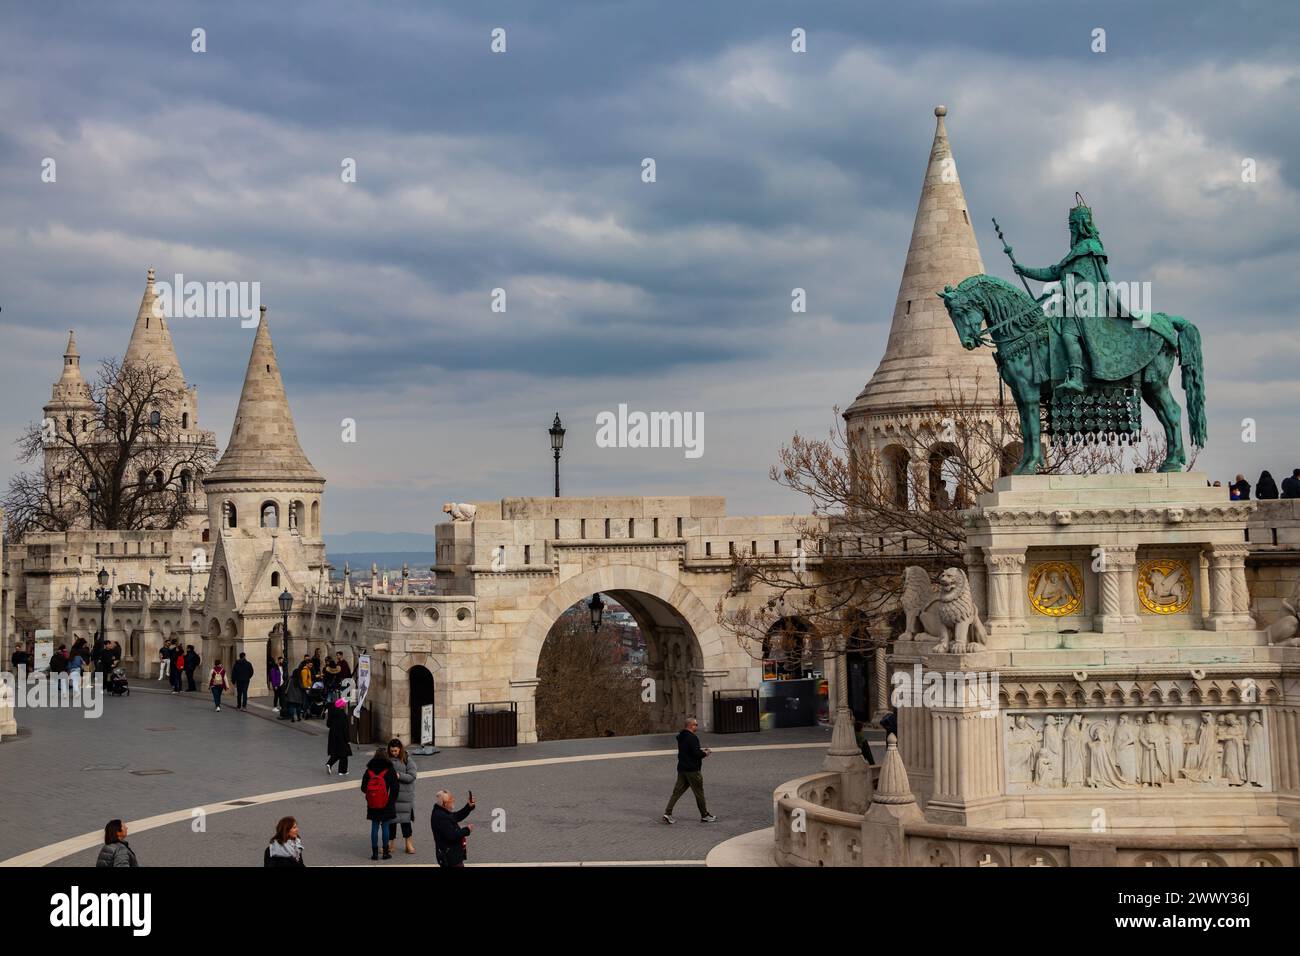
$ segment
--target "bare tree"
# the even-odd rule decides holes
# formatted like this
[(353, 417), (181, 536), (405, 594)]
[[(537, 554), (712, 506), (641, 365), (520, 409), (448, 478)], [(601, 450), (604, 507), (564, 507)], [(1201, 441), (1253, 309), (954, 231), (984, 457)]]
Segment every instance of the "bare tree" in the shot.
[[(782, 450), (769, 478), (808, 499), (812, 513), (798, 524), (804, 552), (782, 561), (738, 551), (733, 560), (733, 587), (718, 607), (719, 620), (754, 657), (792, 659), (812, 653), (861, 651), (879, 642), (882, 624), (896, 610), (905, 566), (943, 567), (963, 564), (965, 537), (962, 513), (1016, 465), (1022, 448), (1018, 415), (1013, 404), (991, 406), (970, 401), (949, 377), (949, 396), (922, 414), (901, 420), (891, 439), (898, 447), (924, 450), (926, 460), (893, 460), (854, 445), (836, 408), (836, 424), (825, 439), (810, 439), (796, 434)], [(1096, 474), (1155, 469), (1165, 456), (1165, 441), (1144, 431), (1136, 443), (1113, 445), (1085, 441), (1046, 446), (1046, 473)], [(770, 596), (756, 606), (724, 609), (724, 603), (758, 586)]]
[(86, 526), (111, 530), (169, 529), (179, 526), (189, 513), (196, 484), (215, 461), (215, 449), (210, 443), (193, 441), (182, 427), (184, 385), (174, 372), (148, 362), (124, 365), (110, 359), (101, 364), (84, 420), (32, 422), (18, 439), (19, 461), (40, 463), (41, 469), (18, 474), (11, 480), (3, 501), (10, 536), (17, 541), (31, 531), (57, 531)]
[(607, 634), (593, 633), (584, 611), (565, 613), (554, 625), (543, 646), (538, 665), (538, 683), (535, 694), (536, 718), (539, 739), (545, 740), (641, 734), (654, 732), (651, 709), (642, 699), (641, 678), (624, 667), (614, 641)]

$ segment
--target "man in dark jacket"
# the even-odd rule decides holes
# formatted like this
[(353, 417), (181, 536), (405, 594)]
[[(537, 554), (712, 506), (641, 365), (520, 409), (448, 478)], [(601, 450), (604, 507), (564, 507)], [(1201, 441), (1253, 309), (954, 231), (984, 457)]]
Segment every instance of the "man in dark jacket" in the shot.
[(692, 790), (701, 816), (701, 822), (712, 823), (717, 819), (709, 812), (705, 801), (702, 772), (702, 760), (712, 752), (702, 747), (696, 733), (698, 721), (690, 716), (676, 738), (678, 746), (677, 779), (672, 794), (662, 817), (664, 824), (675, 824), (672, 812), (675, 804), (688, 788)]
[(1290, 477), (1283, 479), (1281, 486), (1281, 498), (1300, 498), (1300, 469), (1295, 469)]
[(254, 674), (254, 667), (246, 658), (246, 653), (240, 653), (232, 668), (231, 676), (236, 688), (237, 698), (236, 710), (246, 710), (248, 701), (248, 689)]
[(461, 810), (455, 812), (453, 795), (449, 791), (439, 790), (435, 796), (435, 802), (431, 816), (431, 826), (435, 840), (436, 857), (441, 867), (462, 867), (467, 856), (466, 840), (473, 830), (473, 825), (460, 826), (460, 822), (472, 812), (476, 805), (471, 792), (466, 804)]
[(188, 683), (187, 691), (196, 691), (197, 687), (194, 678), (194, 674), (200, 665), (201, 661), (200, 656), (192, 645), (186, 645), (184, 657), (184, 671)]

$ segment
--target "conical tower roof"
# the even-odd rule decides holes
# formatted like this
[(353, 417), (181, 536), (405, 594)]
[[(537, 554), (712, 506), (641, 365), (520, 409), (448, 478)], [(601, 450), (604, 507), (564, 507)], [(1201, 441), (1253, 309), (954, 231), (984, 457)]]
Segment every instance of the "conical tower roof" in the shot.
[(936, 127), (885, 352), (874, 374), (844, 417), (897, 408), (931, 407), (938, 403), (949, 404), (956, 388), (966, 402), (995, 403), (998, 396), (997, 374), (990, 349), (964, 350), (938, 293), (968, 276), (985, 271), (945, 127), (946, 106), (935, 107)]
[(67, 406), (90, 407), (93, 403), (91, 391), (82, 374), (79, 363), (80, 358), (75, 339), (75, 332), (70, 330), (60, 378), (53, 387), (51, 406)]
[(301, 448), (281, 377), (269, 329), (265, 306), (263, 305), (229, 442), (217, 465), (204, 478), (205, 485), (223, 481), (270, 480), (324, 482), (323, 476), (313, 467)]
[[(147, 273), (146, 287), (123, 361), (123, 365), (152, 363), (156, 367), (173, 372), (177, 387), (184, 381), (183, 375), (165, 316), (153, 314), (158, 297), (155, 288), (155, 271), (151, 267)], [(182, 290), (174, 290), (174, 300), (182, 294)]]

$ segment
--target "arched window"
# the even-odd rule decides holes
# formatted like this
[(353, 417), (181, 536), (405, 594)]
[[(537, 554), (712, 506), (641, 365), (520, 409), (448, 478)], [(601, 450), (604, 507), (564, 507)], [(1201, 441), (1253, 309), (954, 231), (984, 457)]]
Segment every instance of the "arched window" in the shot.
[(191, 489), (191, 473), (187, 470), (182, 470), (180, 477), (181, 492), (184, 494), (188, 494)]
[(260, 515), (260, 526), (266, 528), (278, 528), (278, 507), (274, 501), (268, 501), (261, 506)]
[(148, 477), (146, 470), (140, 470), (138, 473), (138, 487), (143, 488), (147, 485)]
[(318, 537), (320, 533), (320, 508), (319, 501), (314, 501), (311, 506), (311, 519), (309, 532), (312, 537)]
[(181, 424), (183, 429), (189, 429), (189, 416), (188, 412), (183, 412), (181, 418)]
[(157, 427), (161, 424), (161, 416), (159, 410), (155, 410), (150, 413), (149, 422), (150, 426)]
[(155, 490), (160, 491), (164, 489), (165, 485), (164, 473), (160, 470), (155, 470), (153, 475), (154, 487)]
[(83, 433), (86, 432), (88, 425), (88, 419), (83, 418), (81, 422), (81, 430)]
[(204, 543), (208, 543), (210, 539), (210, 532), (208, 528), (203, 528), (201, 534), (201, 541)]
[(73, 419), (70, 417), (66, 419), (66, 425), (68, 433), (71, 434), (74, 432), (74, 428)]
[(272, 588), (278, 588), (280, 585), (280, 575), (278, 571), (274, 571), (271, 575), (271, 584)]
[(237, 509), (233, 502), (228, 500), (223, 502), (222, 506), (223, 518), (224, 527), (233, 528), (237, 527)]
[(290, 531), (302, 533), (303, 528), (304, 506), (302, 501), (296, 500), (291, 502), (288, 514), (289, 528)]

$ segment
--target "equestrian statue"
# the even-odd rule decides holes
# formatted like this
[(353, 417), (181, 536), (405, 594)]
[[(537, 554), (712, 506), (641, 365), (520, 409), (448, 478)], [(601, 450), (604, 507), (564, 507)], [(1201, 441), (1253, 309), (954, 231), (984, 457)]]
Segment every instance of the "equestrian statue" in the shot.
[[(1025, 286), (1024, 291), (999, 278), (981, 273), (939, 292), (965, 349), (993, 345), (999, 373), (1014, 398), (1019, 414), (1023, 452), (1014, 474), (1034, 474), (1043, 468), (1043, 434), (1057, 444), (1135, 442), (1141, 435), (1141, 401), (1153, 409), (1166, 435), (1166, 458), (1158, 470), (1164, 473), (1183, 470), (1187, 463), (1179, 406), (1167, 383), (1176, 361), (1180, 364), (1191, 441), (1198, 449), (1207, 443), (1203, 363), (1199, 329), (1182, 316), (1132, 310), (1121, 301), (1108, 273), (1106, 253), (1089, 207), (1076, 192), (1076, 204), (1069, 214), (1070, 250), (1058, 264), (1040, 268), (1021, 267), (1004, 239), (1004, 249)], [(1035, 298), (1024, 278), (1059, 284), (1057, 288)]]

